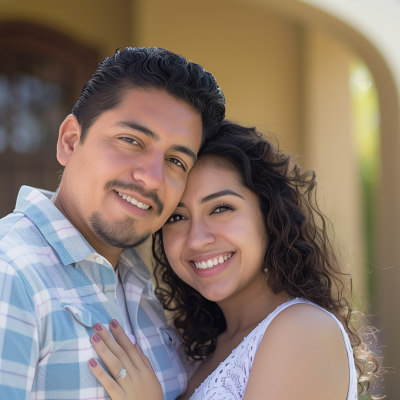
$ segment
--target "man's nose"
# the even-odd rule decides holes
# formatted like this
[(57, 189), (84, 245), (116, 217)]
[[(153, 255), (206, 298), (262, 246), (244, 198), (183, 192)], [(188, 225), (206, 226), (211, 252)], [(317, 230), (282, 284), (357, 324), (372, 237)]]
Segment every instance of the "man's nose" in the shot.
[(164, 158), (163, 152), (159, 151), (153, 151), (142, 155), (140, 162), (140, 165), (136, 165), (134, 169), (132, 174), (135, 181), (142, 183), (144, 187), (148, 190), (154, 190), (159, 189), (163, 187), (165, 183)]
[(200, 219), (196, 221), (192, 219), (189, 234), (187, 240), (187, 246), (191, 249), (196, 251), (200, 251), (204, 249), (207, 245), (215, 242), (215, 237), (210, 228), (205, 221), (203, 221)]

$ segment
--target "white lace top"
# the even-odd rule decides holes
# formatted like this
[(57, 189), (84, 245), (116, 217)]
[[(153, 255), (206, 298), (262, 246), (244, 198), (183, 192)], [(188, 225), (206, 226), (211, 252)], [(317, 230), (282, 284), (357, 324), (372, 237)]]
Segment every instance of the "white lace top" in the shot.
[(281, 311), (294, 304), (303, 303), (312, 305), (321, 309), (330, 315), (338, 324), (341, 330), (345, 344), (348, 356), (350, 376), (348, 395), (346, 400), (357, 400), (357, 373), (354, 362), (352, 349), (348, 335), (343, 326), (333, 314), (309, 301), (300, 298), (296, 298), (287, 301), (278, 307), (263, 320), (232, 352), (208, 377), (195, 391), (189, 400), (232, 400), (243, 399), (255, 356), (264, 334), (270, 323)]

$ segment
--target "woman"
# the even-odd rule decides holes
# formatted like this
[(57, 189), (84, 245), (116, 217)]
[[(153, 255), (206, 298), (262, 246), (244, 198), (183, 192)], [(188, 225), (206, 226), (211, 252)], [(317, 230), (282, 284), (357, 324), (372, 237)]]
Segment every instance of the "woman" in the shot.
[[(173, 313), (175, 325), (180, 331), (186, 356), (197, 364), (186, 391), (178, 400), (225, 399), (296, 399), (357, 400), (357, 382), (360, 391), (368, 390), (369, 382), (378, 372), (379, 361), (363, 342), (352, 323), (353, 317), (348, 289), (351, 285), (348, 275), (341, 272), (328, 231), (327, 221), (319, 211), (315, 201), (315, 174), (311, 171), (302, 174), (298, 165), (254, 130), (224, 121), (218, 136), (205, 144), (196, 165), (190, 173), (184, 194), (174, 213), (155, 237), (153, 252), (157, 263), (155, 273), (159, 283), (156, 292), (165, 309)], [(105, 329), (97, 330), (92, 343), (114, 377), (123, 368), (127, 369), (128, 379), (113, 379), (92, 359), (91, 368), (113, 399), (162, 399), (162, 391), (148, 361), (137, 345), (133, 346), (119, 327), (111, 326), (111, 331), (118, 342), (113, 341)]]

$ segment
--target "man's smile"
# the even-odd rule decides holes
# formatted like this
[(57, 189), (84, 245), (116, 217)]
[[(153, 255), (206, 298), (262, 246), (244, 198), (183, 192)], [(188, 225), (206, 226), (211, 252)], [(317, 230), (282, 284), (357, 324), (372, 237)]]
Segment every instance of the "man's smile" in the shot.
[(151, 206), (142, 202), (141, 202), (130, 196), (122, 193), (118, 191), (118, 195), (122, 197), (122, 199), (126, 200), (127, 202), (132, 204), (141, 209), (149, 209)]

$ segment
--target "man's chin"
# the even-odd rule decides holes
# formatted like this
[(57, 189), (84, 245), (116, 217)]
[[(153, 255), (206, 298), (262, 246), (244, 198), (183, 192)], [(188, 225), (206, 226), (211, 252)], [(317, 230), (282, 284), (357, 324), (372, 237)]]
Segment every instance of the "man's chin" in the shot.
[(151, 231), (139, 232), (135, 228), (136, 221), (131, 217), (127, 217), (124, 222), (114, 223), (109, 223), (104, 220), (99, 212), (93, 212), (89, 218), (90, 223), (93, 231), (103, 242), (109, 246), (122, 249), (133, 248), (143, 244), (151, 235)]

